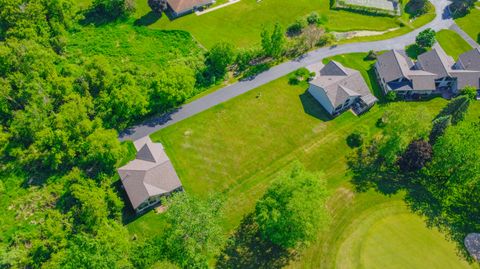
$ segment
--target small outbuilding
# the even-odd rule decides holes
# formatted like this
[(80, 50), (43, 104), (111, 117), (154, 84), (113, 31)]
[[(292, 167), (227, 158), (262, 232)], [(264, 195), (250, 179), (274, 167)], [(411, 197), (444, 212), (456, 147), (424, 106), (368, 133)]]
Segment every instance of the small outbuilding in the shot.
[(136, 158), (132, 161), (118, 170), (122, 183), (134, 210), (139, 213), (160, 202), (161, 197), (182, 189), (182, 185), (178, 176), (170, 160), (166, 154), (163, 147), (160, 143), (153, 143), (149, 137), (134, 142), (137, 152)]

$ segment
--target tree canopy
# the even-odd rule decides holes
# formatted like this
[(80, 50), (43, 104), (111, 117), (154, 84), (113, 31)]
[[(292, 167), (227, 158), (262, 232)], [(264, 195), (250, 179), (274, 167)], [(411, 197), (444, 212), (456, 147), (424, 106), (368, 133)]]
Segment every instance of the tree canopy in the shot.
[(434, 30), (429, 28), (428, 28), (419, 33), (416, 38), (416, 43), (419, 47), (424, 48), (430, 48), (435, 44), (436, 40), (436, 34)]
[(255, 220), (259, 227), (260, 232), (265, 238), (278, 245), (284, 248), (295, 248), (313, 241), (318, 232), (327, 224), (328, 219), (328, 215), (325, 204), (327, 196), (326, 184), (320, 175), (308, 172), (301, 165), (297, 163), (292, 170), (279, 176), (267, 191), (265, 195), (257, 202), (255, 212)]

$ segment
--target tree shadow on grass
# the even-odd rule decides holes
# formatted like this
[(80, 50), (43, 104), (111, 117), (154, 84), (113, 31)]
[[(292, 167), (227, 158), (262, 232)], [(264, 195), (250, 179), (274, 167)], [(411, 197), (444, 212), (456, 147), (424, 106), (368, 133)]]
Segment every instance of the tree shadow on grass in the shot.
[(236, 268), (249, 269), (266, 269), (281, 268), (287, 265), (295, 256), (295, 254), (274, 244), (267, 240), (264, 240), (261, 236), (252, 214), (250, 214), (244, 218), (237, 231), (233, 234), (224, 250), (222, 252), (218, 259), (216, 268), (227, 268), (232, 269)]
[(159, 20), (162, 16), (162, 14), (151, 11), (150, 12), (146, 14), (140, 18), (136, 20), (134, 24), (137, 26), (148, 26), (153, 24)]
[(325, 122), (331, 120), (332, 118), (325, 110), (322, 106), (307, 90), (303, 94), (299, 95), (300, 100), (304, 109), (305, 113), (318, 119)]

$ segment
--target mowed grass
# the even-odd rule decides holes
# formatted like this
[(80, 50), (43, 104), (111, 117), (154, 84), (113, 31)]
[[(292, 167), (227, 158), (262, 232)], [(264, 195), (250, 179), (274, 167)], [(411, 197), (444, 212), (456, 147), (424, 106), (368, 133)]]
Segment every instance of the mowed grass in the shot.
[[(152, 138), (163, 143), (182, 181), (185, 190), (192, 195), (206, 197), (210, 194), (224, 194), (226, 199), (225, 208), (226, 216), (223, 221), (225, 232), (233, 232), (245, 214), (252, 212), (255, 204), (274, 179), (276, 174), (284, 169), (294, 160), (300, 160), (310, 171), (322, 171), (332, 195), (327, 205), (332, 215), (332, 223), (325, 232), (290, 265), (295, 268), (327, 268), (336, 267), (355, 268), (359, 264), (371, 265), (376, 262), (374, 255), (383, 247), (392, 249), (384, 256), (396, 266), (402, 266), (401, 262), (414, 253), (403, 249), (396, 258), (395, 248), (409, 247), (406, 242), (422, 242), (421, 250), (429, 252), (415, 254), (422, 256), (441, 255), (438, 265), (465, 265), (456, 255), (453, 244), (447, 241), (437, 231), (425, 228), (423, 222), (407, 210), (400, 195), (389, 197), (373, 192), (358, 194), (353, 192), (349, 182), (350, 177), (346, 163), (346, 159), (352, 151), (346, 144), (346, 137), (361, 124), (370, 129), (371, 136), (378, 133), (375, 123), (385, 110), (385, 105), (378, 105), (359, 118), (348, 112), (331, 120), (316, 101), (306, 92), (307, 84), (289, 85), (286, 76), (193, 117), (155, 133)], [(355, 232), (356, 228), (369, 231), (380, 224), (370, 225), (374, 222), (382, 223), (382, 218), (364, 219), (378, 210), (382, 203), (388, 210), (387, 215), (398, 219), (398, 231), (412, 230), (411, 234), (406, 234), (403, 242), (382, 230), (380, 235), (387, 233), (383, 245), (372, 244), (370, 249), (360, 248), (360, 254), (347, 251), (350, 245), (360, 246), (366, 240), (377, 240), (374, 234)], [(162, 216), (151, 212), (127, 226), (131, 232), (146, 237), (162, 232)], [(442, 99), (435, 99), (428, 102), (408, 103), (402, 104), (412, 108), (423, 106), (432, 119), (447, 102)], [(344, 62), (360, 67), (369, 67), (371, 62), (362, 62), (366, 54), (354, 54), (341, 57)], [(410, 263), (418, 268), (431, 268), (430, 259), (419, 259)], [(346, 241), (353, 234), (359, 234), (351, 243)]]
[[(326, 16), (328, 20), (326, 27), (333, 31), (370, 30), (385, 30), (398, 27), (400, 22), (397, 18), (378, 16), (369, 16), (351, 12), (330, 9), (328, 0), (264, 0), (260, 1), (254, 0), (243, 0), (240, 2), (212, 12), (199, 16), (192, 14), (171, 21), (166, 15), (149, 26), (155, 29), (179, 29), (188, 31), (202, 44), (208, 48), (220, 41), (227, 41), (239, 47), (249, 47), (260, 44), (260, 34), (264, 27), (271, 27), (277, 22), (281, 23), (285, 28), (298, 18), (306, 16), (314, 11)], [(150, 11), (146, 1), (138, 1), (137, 6), (137, 18), (145, 17)]]
[(458, 59), (459, 55), (463, 53), (472, 49), (472, 47), (459, 35), (455, 32), (450, 30), (442, 30), (437, 33), (436, 37), (438, 42), (445, 51), (445, 52), (456, 60)]
[(459, 18), (455, 20), (458, 25), (473, 39), (479, 43), (480, 43), (480, 3), (477, 3), (475, 7), (471, 9), (471, 12), (467, 15), (461, 18)]

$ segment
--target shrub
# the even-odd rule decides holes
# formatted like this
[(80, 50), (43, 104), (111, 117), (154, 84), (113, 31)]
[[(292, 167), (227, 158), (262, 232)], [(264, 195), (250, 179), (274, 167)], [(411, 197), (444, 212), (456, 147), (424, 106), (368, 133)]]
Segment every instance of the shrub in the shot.
[(466, 96), (472, 100), (475, 100), (477, 96), (477, 89), (474, 87), (470, 86), (466, 86), (465, 88), (461, 90), (461, 95), (465, 95)]
[(317, 25), (321, 23), (321, 20), (319, 14), (316, 12), (312, 12), (311, 14), (307, 16), (307, 20), (308, 24), (313, 25)]
[(369, 132), (368, 128), (365, 126), (361, 126), (352, 132), (347, 138), (347, 145), (352, 148), (356, 148), (362, 146), (364, 142), (366, 137), (368, 136)]
[(397, 93), (393, 91), (389, 91), (386, 95), (387, 102), (388, 101), (392, 102), (395, 101), (397, 98)]
[(377, 53), (372, 50), (370, 50), (367, 55), (366, 58), (366, 60), (376, 60), (377, 58)]
[(306, 23), (304, 19), (297, 19), (296, 21), (287, 28), (287, 33), (290, 35), (296, 35), (300, 34), (305, 27), (306, 27)]

